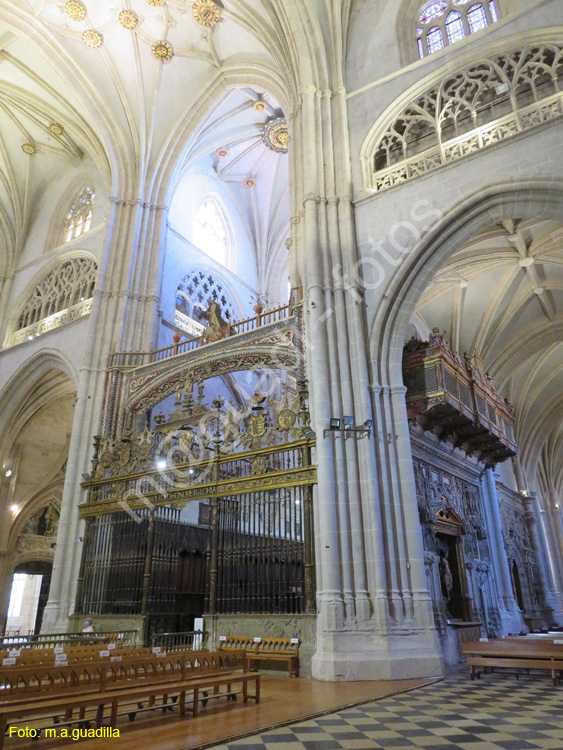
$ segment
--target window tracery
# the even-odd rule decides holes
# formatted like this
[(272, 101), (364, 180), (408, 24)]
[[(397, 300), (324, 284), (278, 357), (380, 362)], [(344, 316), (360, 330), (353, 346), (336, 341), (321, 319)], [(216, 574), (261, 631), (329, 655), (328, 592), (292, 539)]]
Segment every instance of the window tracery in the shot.
[(498, 20), (498, 14), (496, 6), (496, 0), (486, 0), (482, 2), (472, 2), (472, 0), (438, 0), (424, 5), (418, 19), (417, 32), (417, 46), (420, 59), (443, 48), (446, 44), (450, 45), (455, 43), (467, 36), (483, 29)]
[(83, 190), (70, 209), (66, 216), (64, 226), (64, 242), (66, 243), (89, 231), (91, 227), (93, 212), (93, 208), (95, 197), (95, 193), (93, 188), (89, 186), (85, 186)]
[(502, 52), (488, 58), (480, 59), (458, 69), (418, 94), (395, 116), (380, 136), (374, 139), (372, 148), (364, 163), (369, 169), (364, 173), (368, 189), (380, 191), (434, 170), (474, 152), (563, 115), (563, 44), (532, 44), (524, 48)]
[(221, 265), (227, 265), (228, 261), (229, 239), (228, 227), (217, 203), (213, 198), (207, 197), (199, 207), (194, 217), (193, 240), (195, 245)]
[(205, 325), (200, 321), (201, 313), (208, 309), (209, 301), (213, 300), (221, 309), (222, 317), (228, 321), (235, 321), (239, 316), (237, 312), (237, 306), (222, 280), (214, 274), (201, 270), (194, 270), (183, 277), (177, 289), (176, 294), (175, 323), (178, 328), (193, 336), (199, 336), (203, 333)]
[(37, 284), (33, 292), (24, 305), (18, 317), (16, 326), (10, 345), (16, 344), (76, 319), (90, 312), (97, 268), (95, 261), (89, 258), (70, 258), (62, 262)]

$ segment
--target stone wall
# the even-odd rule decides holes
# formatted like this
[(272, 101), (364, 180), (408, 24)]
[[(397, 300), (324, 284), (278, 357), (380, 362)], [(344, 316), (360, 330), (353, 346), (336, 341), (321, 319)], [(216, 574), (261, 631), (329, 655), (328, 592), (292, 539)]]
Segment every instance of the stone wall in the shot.
[(218, 615), (205, 617), (204, 624), (205, 628), (210, 634), (208, 642), (210, 650), (219, 646), (219, 636), (226, 635), (260, 637), (273, 637), (300, 638), (300, 676), (311, 676), (311, 660), (316, 647), (316, 617), (312, 615)]

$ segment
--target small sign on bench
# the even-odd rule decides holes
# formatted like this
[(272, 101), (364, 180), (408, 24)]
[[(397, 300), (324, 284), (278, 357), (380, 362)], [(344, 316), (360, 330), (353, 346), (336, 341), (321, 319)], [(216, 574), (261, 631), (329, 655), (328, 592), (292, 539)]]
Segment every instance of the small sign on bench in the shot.
[(227, 638), (226, 636), (219, 636), (219, 641), (224, 642), (228, 639)]
[(259, 637), (254, 637), (254, 640), (253, 638), (254, 643), (261, 643), (261, 640), (263, 640)]

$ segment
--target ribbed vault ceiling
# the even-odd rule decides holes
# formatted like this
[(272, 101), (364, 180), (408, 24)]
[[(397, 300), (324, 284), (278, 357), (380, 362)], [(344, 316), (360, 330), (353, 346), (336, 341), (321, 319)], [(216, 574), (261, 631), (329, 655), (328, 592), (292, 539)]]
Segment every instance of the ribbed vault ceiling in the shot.
[(273, 270), (285, 265), (287, 258), (287, 249), (284, 244), (289, 234), (289, 189), (288, 154), (276, 152), (265, 145), (261, 136), (267, 122), (283, 117), (281, 106), (271, 94), (250, 88), (232, 90), (203, 122), (186, 155), (182, 167), (183, 174), (193, 171), (210, 172), (219, 179), (235, 204), (253, 241), (260, 289), (266, 289)]
[(501, 392), (513, 402), (516, 412), (516, 431), (523, 462), (529, 474), (534, 473), (543, 454), (543, 469), (550, 472), (550, 479), (561, 488), (563, 457), (562, 417), (563, 413), (563, 225), (555, 221), (527, 220), (523, 221), (506, 221), (483, 232), (452, 256), (423, 294), (416, 309), (415, 321), (419, 330), (430, 330), (434, 325), (447, 332), (446, 337), (453, 349), (459, 352), (479, 353)]
[[(184, 145), (193, 150), (193, 131), (188, 128), (184, 140), (175, 145), (174, 138), (190, 121), (199, 122), (215, 102), (205, 99), (222, 75), (237, 77), (243, 70), (247, 79), (269, 78), (280, 83), (290, 51), (272, 2), (261, 0), (234, 0), (222, 7), (220, 20), (211, 28), (198, 23), (193, 12), (194, 0), (87, 0), (71, 3), (60, 0), (0, 0), (0, 237), (0, 273), (11, 270), (25, 242), (31, 219), (46, 191), (64, 171), (87, 154), (93, 159), (109, 192), (125, 198), (136, 197), (139, 190), (147, 200), (160, 200), (170, 181), (170, 168), (163, 166), (169, 153), (177, 160)], [(235, 165), (226, 161), (224, 179), (231, 179)], [(26, 155), (20, 147), (29, 142), (37, 151)], [(55, 123), (64, 127), (59, 135), (48, 129)], [(220, 101), (226, 91), (218, 86), (215, 100)], [(240, 155), (235, 144), (232, 159)]]

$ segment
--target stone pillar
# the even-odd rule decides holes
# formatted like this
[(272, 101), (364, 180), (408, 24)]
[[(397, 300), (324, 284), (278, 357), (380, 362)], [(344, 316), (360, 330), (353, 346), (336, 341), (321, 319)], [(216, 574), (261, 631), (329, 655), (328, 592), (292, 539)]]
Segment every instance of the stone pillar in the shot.
[(541, 525), (542, 536), (545, 541), (545, 552), (547, 559), (547, 567), (550, 573), (550, 578), (553, 582), (553, 608), (556, 621), (563, 625), (563, 616), (561, 612), (563, 608), (563, 515), (557, 495), (553, 493), (543, 493), (541, 505), (538, 497), (534, 495), (538, 515)]
[(493, 565), (493, 573), (496, 580), (499, 599), (502, 634), (517, 633), (523, 629), (524, 624), (520, 610), (514, 596), (503, 532), (499, 501), (493, 472), (492, 468), (487, 468), (482, 479), (482, 487), (484, 498), (484, 506), (487, 517), (487, 524), (489, 532), (490, 549)]
[[(315, 549), (317, 578), (317, 647), (311, 666), (316, 679), (368, 679), (442, 675), (442, 662), (424, 570), (422, 544), (408, 434), (403, 384), (384, 385), (374, 384), (366, 334), (366, 311), (358, 268), (353, 205), (350, 193), (351, 175), (345, 89), (339, 85), (323, 91), (308, 85), (301, 91), (302, 105), (293, 117), (292, 126), (302, 134), (292, 142), (299, 144), (291, 156), (301, 195), (297, 192), (292, 210), (292, 241), (304, 288), (304, 315), (312, 423), (318, 438), (313, 462), (318, 466), (318, 483), (314, 493)], [(374, 425), (370, 438), (354, 436), (322, 437), (331, 417), (339, 418), (352, 415), (358, 425), (371, 418)], [(387, 440), (388, 433), (401, 438)]]
[(542, 613), (547, 625), (552, 624), (554, 620), (561, 617), (561, 611), (555, 594), (552, 576), (544, 557), (545, 546), (545, 540), (538, 527), (539, 509), (538, 503), (536, 495), (532, 493), (529, 497), (523, 497), (523, 504), (525, 511), (525, 520), (528, 528), (533, 549), (535, 553), (538, 566), (540, 580), (539, 581), (543, 597), (543, 601), (539, 602)]
[(79, 537), (83, 535), (84, 522), (79, 521), (77, 506), (83, 499), (81, 484), (84, 473), (91, 471), (92, 437), (99, 433), (108, 384), (107, 369), (111, 352), (148, 350), (152, 349), (157, 323), (158, 298), (156, 291), (159, 283), (158, 254), (166, 219), (165, 207), (148, 204), (139, 199), (129, 200), (109, 198), (104, 249), (94, 295), (85, 348), (86, 356), (80, 368), (80, 377), (67, 464), (49, 599), (45, 608), (42, 626), (42, 632), (65, 632), (68, 628), (68, 617), (73, 614), (82, 549)]

